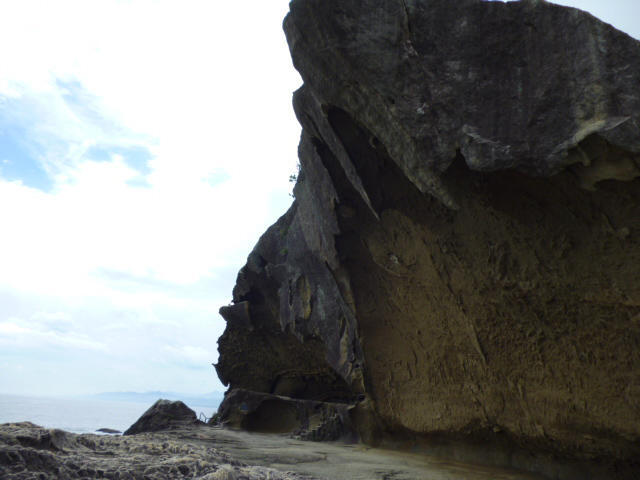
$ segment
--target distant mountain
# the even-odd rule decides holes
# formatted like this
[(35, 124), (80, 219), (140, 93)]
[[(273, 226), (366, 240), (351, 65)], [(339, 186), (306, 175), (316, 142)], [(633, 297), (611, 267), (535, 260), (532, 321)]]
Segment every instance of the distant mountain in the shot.
[(176, 392), (154, 391), (148, 392), (105, 392), (92, 395), (88, 397), (102, 400), (152, 404), (157, 400), (161, 398), (171, 400), (180, 400), (189, 406), (217, 408), (222, 400), (225, 392), (213, 392), (202, 394), (184, 394)]

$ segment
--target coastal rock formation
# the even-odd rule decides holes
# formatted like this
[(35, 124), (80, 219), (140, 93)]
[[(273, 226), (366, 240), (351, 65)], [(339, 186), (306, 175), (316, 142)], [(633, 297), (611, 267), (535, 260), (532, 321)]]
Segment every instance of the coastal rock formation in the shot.
[[(220, 310), (228, 325), (219, 342), (218, 376), (231, 390), (241, 389), (300, 399), (353, 405), (350, 418), (360, 438), (369, 443), (402, 439), (416, 443), (444, 438), (498, 444), (580, 462), (598, 462), (620, 477), (640, 469), (640, 212), (640, 43), (584, 12), (541, 1), (495, 2), (472, 0), (292, 0), (284, 26), (293, 61), (305, 83), (294, 95), (294, 110), (303, 128), (299, 149), (300, 168), (293, 206), (262, 236), (238, 276), (232, 304)], [(526, 467), (562, 476), (532, 459)], [(239, 408), (227, 394), (225, 409)]]
[(200, 423), (196, 416), (195, 412), (188, 407), (181, 401), (172, 401), (163, 399), (159, 399), (132, 425), (124, 432), (124, 435), (132, 435), (140, 433), (157, 431), (188, 426)]

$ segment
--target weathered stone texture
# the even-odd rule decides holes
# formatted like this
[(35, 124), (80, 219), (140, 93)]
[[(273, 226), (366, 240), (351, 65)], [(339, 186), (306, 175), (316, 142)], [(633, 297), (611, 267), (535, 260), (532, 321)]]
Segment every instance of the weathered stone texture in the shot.
[(294, 63), (305, 83), (294, 96), (294, 109), (303, 129), (299, 150), (301, 168), (291, 209), (263, 235), (238, 277), (233, 306), (221, 309), (229, 325), (219, 341), (219, 377), (229, 386), (296, 398), (358, 403), (352, 414), (360, 437), (369, 442), (409, 435), (414, 441), (441, 436), (517, 445), (567, 458), (601, 461), (632, 472), (640, 455), (640, 103), (640, 43), (585, 13), (540, 1), (504, 2), (430, 0), (294, 0), (284, 24)]

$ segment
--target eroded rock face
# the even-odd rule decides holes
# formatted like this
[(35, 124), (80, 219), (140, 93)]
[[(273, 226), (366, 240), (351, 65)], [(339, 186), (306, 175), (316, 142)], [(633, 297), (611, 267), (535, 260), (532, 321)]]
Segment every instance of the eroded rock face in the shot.
[[(640, 142), (637, 87), (640, 76), (640, 54), (636, 41), (583, 12), (538, 1), (503, 2), (427, 0), (418, 1), (382, 0), (331, 2), (294, 0), (284, 26), (295, 64), (313, 101), (298, 113), (306, 131), (330, 144), (321, 131), (332, 106), (345, 111), (387, 150), (396, 165), (420, 191), (430, 192), (452, 207), (457, 201), (439, 179), (460, 151), (470, 169), (485, 172), (512, 168), (532, 175), (553, 175), (575, 161), (591, 162), (568, 153), (583, 140), (594, 133), (624, 150), (637, 161)], [(357, 162), (352, 158), (343, 168), (354, 184), (358, 183), (346, 165)], [(313, 106), (324, 111), (314, 113)]]
[(306, 399), (359, 404), (351, 414), (361, 438), (371, 443), (400, 436), (418, 439), (445, 436), (511, 444), (564, 457), (600, 461), (631, 472), (640, 453), (640, 94), (640, 43), (585, 13), (540, 1), (504, 2), (426, 0), (294, 0), (284, 25), (294, 62), (305, 84), (294, 96), (294, 109), (303, 129), (299, 150), (301, 167), (292, 208), (263, 235), (238, 276), (233, 305), (220, 310), (228, 323), (219, 345), (218, 374), (231, 387)]

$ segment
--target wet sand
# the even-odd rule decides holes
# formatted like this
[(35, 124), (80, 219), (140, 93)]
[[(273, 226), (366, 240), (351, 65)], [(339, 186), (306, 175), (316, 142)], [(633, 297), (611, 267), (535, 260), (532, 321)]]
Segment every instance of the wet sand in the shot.
[(251, 464), (262, 465), (284, 471), (291, 471), (325, 480), (415, 480), (419, 479), (432, 480), (526, 480), (542, 479), (543, 477), (516, 471), (460, 462), (443, 460), (429, 455), (366, 447), (360, 444), (324, 443), (301, 441), (282, 436), (218, 429), (215, 434), (217, 447), (231, 456)]

